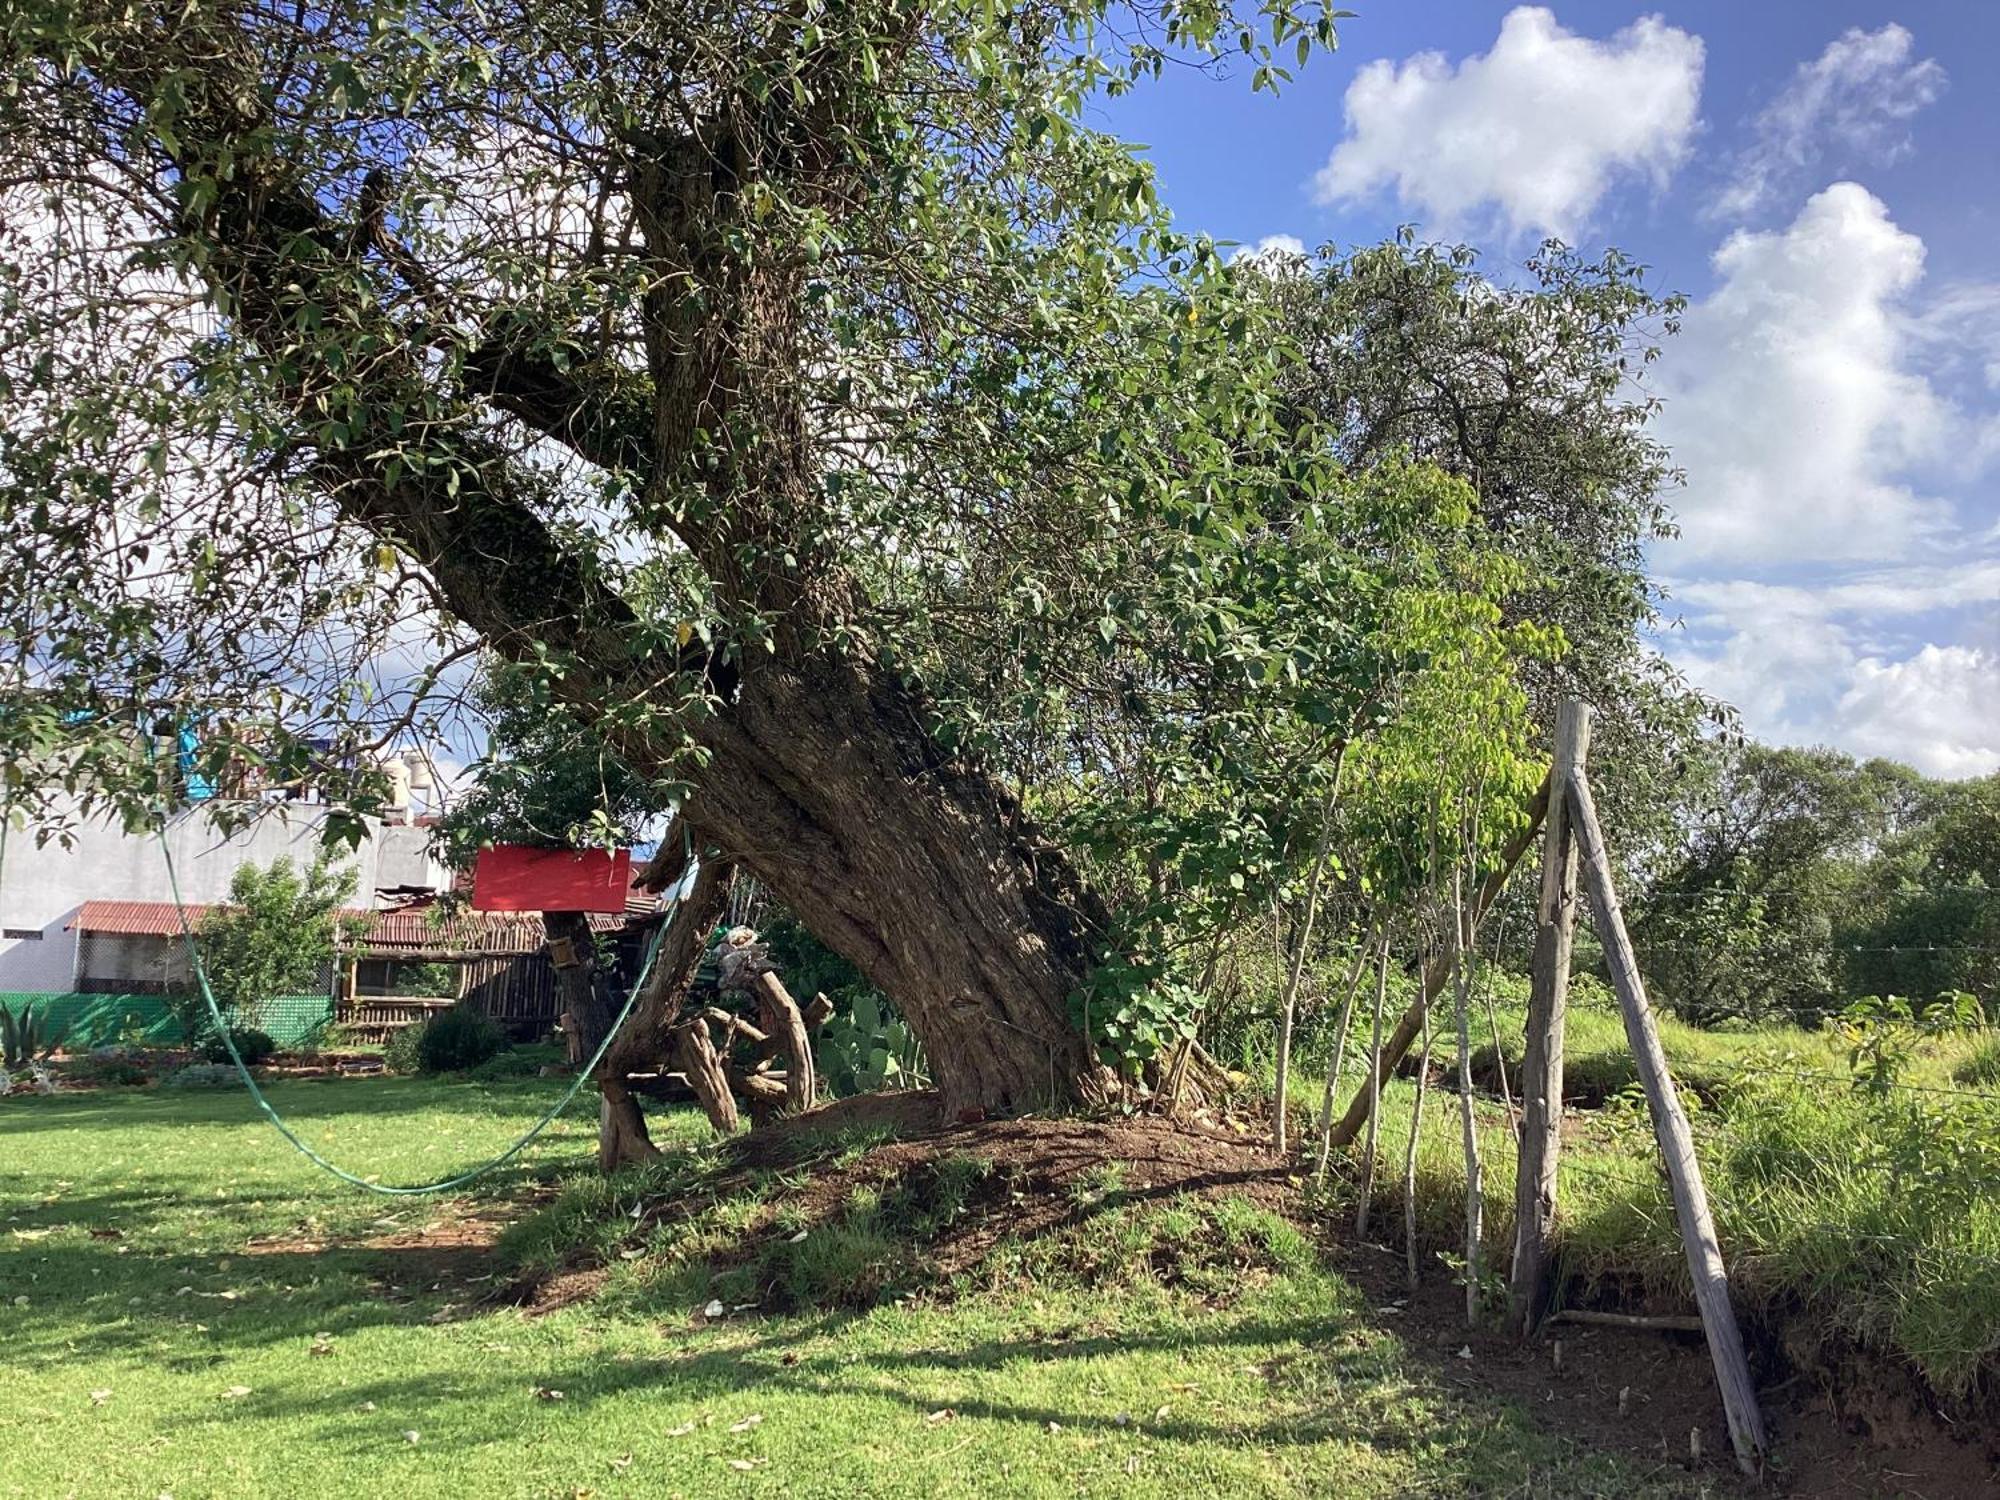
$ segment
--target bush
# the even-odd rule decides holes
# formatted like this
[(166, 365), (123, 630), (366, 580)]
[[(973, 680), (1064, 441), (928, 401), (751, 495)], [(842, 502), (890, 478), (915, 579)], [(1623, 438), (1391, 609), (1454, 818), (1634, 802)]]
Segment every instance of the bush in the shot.
[(2000, 1031), (1986, 1035), (1954, 1071), (1953, 1079), (1960, 1084), (1978, 1087), (2000, 1085)]
[(468, 1070), (467, 1077), (479, 1081), (503, 1081), (539, 1076), (544, 1068), (566, 1068), (567, 1058), (565, 1049), (559, 1044), (531, 1043), (510, 1047)]
[(150, 1071), (142, 1061), (123, 1048), (98, 1048), (85, 1057), (71, 1063), (64, 1069), (66, 1076), (78, 1082), (107, 1086), (131, 1086), (142, 1085), (150, 1081)]
[(165, 1080), (165, 1086), (171, 1088), (217, 1088), (230, 1087), (238, 1081), (234, 1066), (208, 1063), (197, 1063), (183, 1067)]
[[(230, 1039), (235, 1045), (236, 1052), (246, 1066), (254, 1066), (268, 1060), (278, 1050), (275, 1042), (265, 1031), (250, 1027), (231, 1028)], [(200, 1054), (209, 1064), (229, 1064), (231, 1060), (228, 1046), (220, 1035), (210, 1032), (201, 1043)]]
[(454, 1007), (433, 1018), (422, 1029), (416, 1045), (418, 1070), (425, 1073), (459, 1072), (478, 1066), (506, 1050), (509, 1044), (504, 1032), (491, 1018), (480, 1012), (461, 1007)]
[(382, 1056), (385, 1069), (392, 1074), (413, 1075), (420, 1071), (420, 1052), (424, 1034), (431, 1023), (423, 1022), (403, 1027), (393, 1032), (384, 1046)]

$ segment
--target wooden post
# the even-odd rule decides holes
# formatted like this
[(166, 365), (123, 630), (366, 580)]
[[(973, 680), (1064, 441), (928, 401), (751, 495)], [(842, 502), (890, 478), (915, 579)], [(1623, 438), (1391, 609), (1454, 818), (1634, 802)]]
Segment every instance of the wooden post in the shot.
[(1509, 1287), (1511, 1316), (1524, 1336), (1533, 1332), (1547, 1304), (1548, 1248), (1555, 1213), (1563, 1094), (1566, 1006), (1577, 898), (1577, 853), (1565, 790), (1583, 773), (1589, 740), (1590, 710), (1580, 702), (1568, 701), (1557, 712), (1549, 807), (1545, 827), (1537, 930), (1533, 952), (1524, 1062), (1520, 1082), (1524, 1109), (1519, 1146), (1516, 1201), (1516, 1230)]
[(1688, 1121), (1672, 1083), (1612, 880), (1610, 864), (1587, 779), (1579, 773), (1569, 782), (1566, 799), (1581, 857), (1585, 884), (1666, 1167), (1680, 1232), (1738, 1463), (1745, 1472), (1757, 1473), (1769, 1445), (1729, 1296), (1727, 1278)]

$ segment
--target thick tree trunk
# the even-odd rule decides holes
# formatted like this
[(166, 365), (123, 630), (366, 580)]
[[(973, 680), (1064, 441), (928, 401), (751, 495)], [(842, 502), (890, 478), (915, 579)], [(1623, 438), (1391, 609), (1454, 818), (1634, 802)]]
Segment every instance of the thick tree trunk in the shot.
[(702, 728), (714, 768), (689, 808), (692, 823), (710, 841), (730, 850), (824, 942), (850, 960), (891, 1000), (919, 1038), (948, 1112), (1004, 1112), (1101, 1098), (1111, 1083), (1069, 1015), (1069, 997), (1085, 980), (1107, 924), (1103, 910), (1056, 848), (1038, 840), (1010, 795), (995, 781), (947, 757), (924, 732), (917, 704), (885, 670), (867, 661), (817, 659), (808, 670), (789, 670), (767, 658), (745, 672), (736, 702)]
[[(742, 256), (735, 239), (756, 231), (743, 181), (763, 175), (791, 202), (836, 208), (872, 180), (872, 163), (847, 149), (865, 136), (874, 92), (843, 72), (841, 48), (820, 56), (801, 99), (719, 90), (695, 136), (631, 135), (620, 171), (655, 276), (640, 310), (652, 387), (635, 414), (617, 389), (580, 381), (540, 353), (538, 339), (512, 337), (470, 361), (461, 422), (435, 423), (446, 463), (383, 462), (412, 441), (401, 420), (443, 395), (429, 357), (348, 273), (354, 226), (331, 218), (299, 165), (269, 150), (266, 73), (256, 35), (221, 20), (197, 33), (143, 8), (97, 37), (96, 76), (144, 101), (172, 80), (178, 140), (161, 148), (217, 185), (209, 211), (167, 225), (195, 243), (231, 331), (271, 356), (268, 399), (297, 418), (302, 462), (342, 515), (423, 567), (452, 615), (504, 656), (571, 662), (554, 687), (639, 767), (678, 777), (689, 770), (676, 730), (655, 744), (613, 722), (612, 707), (695, 686), (714, 711), (693, 727), (707, 758), (693, 825), (761, 878), (823, 941), (857, 964), (909, 1020), (949, 1109), (1002, 1112), (1096, 1097), (1109, 1080), (1069, 1016), (1069, 999), (1102, 955), (1106, 915), (1054, 846), (1038, 841), (1003, 788), (937, 749), (920, 702), (897, 674), (856, 647), (860, 589), (824, 532), (826, 464), (803, 395), (822, 350), (805, 323), (806, 266), (797, 256)], [(649, 518), (667, 518), (707, 576), (724, 621), (776, 621), (772, 646), (664, 661), (604, 571), (554, 534), (511, 459), (516, 445), (475, 420), (489, 403), (611, 471), (644, 475)], [(330, 391), (349, 392), (353, 375), (296, 337), (307, 309), (315, 326), (350, 326), (382, 343), (342, 440), (314, 447)], [(638, 1030), (635, 1057), (663, 1056), (670, 1007)], [(707, 492), (708, 507), (685, 505), (690, 485)]]
[(586, 914), (574, 911), (545, 912), (543, 918), (547, 952), (553, 965), (557, 996), (561, 1001), (572, 1055), (580, 1062), (587, 1062), (608, 1033), (622, 997), (613, 998), (608, 976), (601, 972), (596, 961), (595, 945)]

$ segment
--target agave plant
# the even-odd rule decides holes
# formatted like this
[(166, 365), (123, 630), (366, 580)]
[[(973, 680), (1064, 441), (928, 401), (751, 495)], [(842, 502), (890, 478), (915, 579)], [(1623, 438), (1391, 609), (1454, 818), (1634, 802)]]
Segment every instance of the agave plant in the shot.
[(53, 1053), (67, 1034), (70, 1025), (54, 1026), (46, 1009), (39, 1013), (31, 1001), (15, 1013), (0, 1007), (0, 1062), (10, 1072), (26, 1068), (37, 1060)]

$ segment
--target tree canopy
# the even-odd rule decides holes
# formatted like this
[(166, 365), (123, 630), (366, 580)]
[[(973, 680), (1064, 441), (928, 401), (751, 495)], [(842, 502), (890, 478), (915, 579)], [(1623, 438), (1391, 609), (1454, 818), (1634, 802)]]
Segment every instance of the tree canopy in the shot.
[(17, 416), (0, 442), (0, 540), (24, 586), (7, 601), (12, 678), (0, 734), (14, 801), (32, 816), (155, 815), (163, 778), (121, 725), (163, 704), (204, 723), (203, 755), (339, 770), (463, 710), (468, 661), (584, 731), (652, 805), (678, 804), (707, 849), (750, 870), (910, 1019), (949, 1101), (989, 1105), (1095, 1092), (1184, 1027), (1204, 946), (1327, 872), (1353, 911), (1442, 878), (1433, 851), (1504, 840), (1536, 778), (1532, 711), (1563, 677), (1628, 707), (1650, 671), (1632, 636), (1654, 603), (1638, 562), (1666, 472), (1632, 388), (1651, 324), (1672, 319), (1625, 262), (1544, 258), (1537, 288), (1495, 290), (1456, 255), (1396, 245), (1295, 274), (1176, 231), (1133, 149), (1082, 124), (1087, 102), (1178, 63), (1245, 61), (1258, 88), (1334, 40), (1334, 11), (1277, 0), (1242, 10), (1187, 4), (615, 6), (161, 7), (39, 0), (5, 21), (0, 117), (8, 162), (0, 380)]

